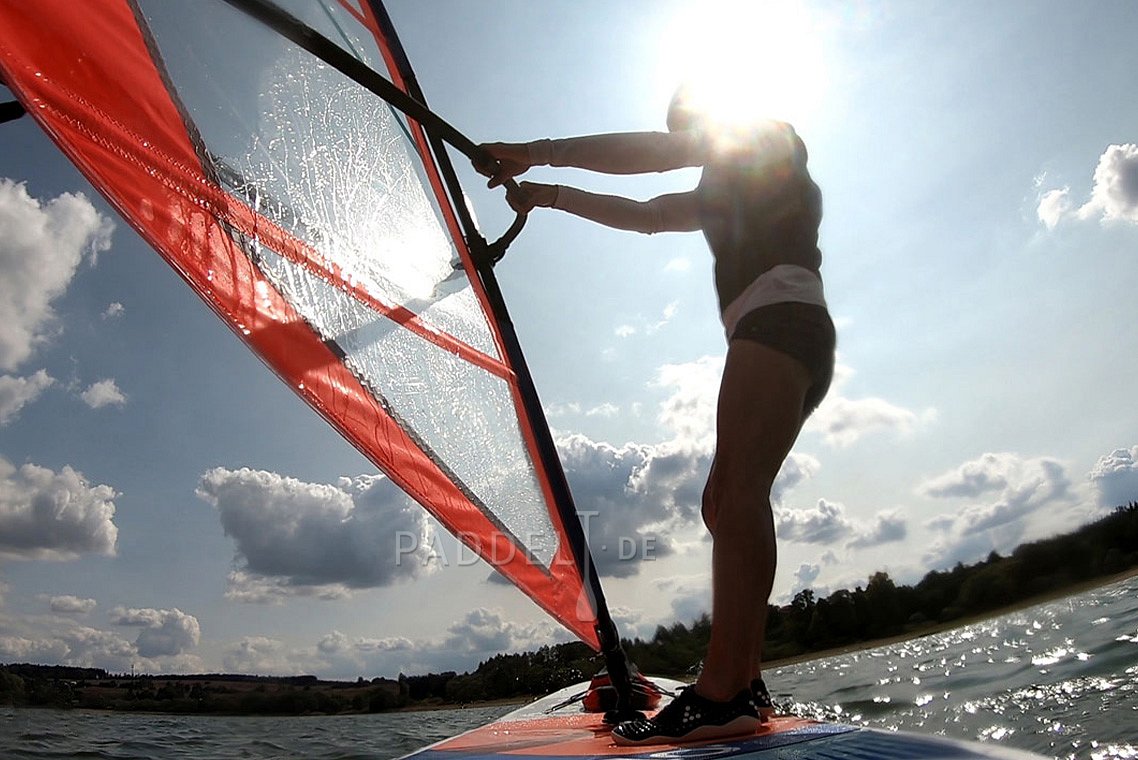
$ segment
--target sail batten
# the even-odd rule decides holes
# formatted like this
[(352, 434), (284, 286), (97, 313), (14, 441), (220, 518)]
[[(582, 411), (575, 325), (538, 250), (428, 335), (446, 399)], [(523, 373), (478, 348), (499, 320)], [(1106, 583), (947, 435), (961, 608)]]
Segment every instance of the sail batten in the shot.
[[(597, 614), (575, 540), (567, 539), (566, 520), (538, 446), (530, 404), (521, 398), (515, 347), (507, 347), (422, 126), (294, 44), (218, 0), (190, 4), (134, 0), (36, 0), (0, 0), (0, 70), (29, 111), (102, 194), (278, 376), (415, 500), (581, 639), (597, 647)], [(404, 88), (383, 30), (368, 3), (279, 3), (309, 24), (328, 24), (351, 55)]]

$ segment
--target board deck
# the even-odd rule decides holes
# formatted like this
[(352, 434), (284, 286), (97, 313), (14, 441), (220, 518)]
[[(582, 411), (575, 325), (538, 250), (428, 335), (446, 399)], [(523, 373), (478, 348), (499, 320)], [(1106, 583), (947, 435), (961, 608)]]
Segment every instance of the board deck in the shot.
[[(609, 727), (600, 714), (584, 712), (578, 703), (551, 711), (555, 707), (588, 688), (584, 683), (553, 694), (510, 713), (496, 721), (407, 756), (407, 760), (599, 760), (618, 757), (651, 760), (709, 760), (713, 758), (752, 758), (764, 760), (964, 760), (984, 758), (1003, 758), (1007, 760), (1037, 760), (1041, 756), (1009, 748), (922, 735), (816, 721), (794, 716), (775, 716), (754, 734), (736, 739), (678, 745), (663, 744), (644, 747), (617, 746), (611, 739)], [(683, 684), (665, 679), (652, 679), (668, 690)]]

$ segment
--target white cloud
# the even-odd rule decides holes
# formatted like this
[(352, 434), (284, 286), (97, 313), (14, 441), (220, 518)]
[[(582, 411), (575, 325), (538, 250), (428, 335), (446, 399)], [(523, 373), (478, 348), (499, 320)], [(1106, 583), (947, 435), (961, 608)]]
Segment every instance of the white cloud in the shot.
[(938, 414), (934, 408), (927, 408), (919, 414), (876, 397), (851, 399), (843, 395), (844, 388), (855, 371), (847, 365), (839, 363), (835, 368), (834, 380), (828, 395), (804, 426), (804, 430), (821, 433), (826, 444), (839, 448), (848, 447), (867, 435), (875, 432), (892, 431), (902, 435), (911, 433), (920, 426), (934, 423)]
[[(907, 534), (907, 521), (895, 510), (883, 510), (878, 512), (870, 522), (863, 522), (848, 517), (844, 505), (820, 499), (813, 508), (798, 509), (777, 505), (775, 509), (776, 536), (782, 540), (806, 544), (835, 545), (842, 543), (848, 548), (858, 549), (869, 548), (902, 540)], [(833, 558), (833, 551), (828, 551), (826, 556)]]
[(203, 670), (203, 663), (199, 657), (185, 653), (147, 657), (141, 654), (138, 646), (116, 633), (76, 624), (63, 618), (53, 616), (50, 628), (44, 631), (32, 630), (0, 637), (0, 661), (16, 662), (23, 661), (84, 667), (100, 667), (112, 672), (125, 672), (136, 666), (144, 672), (191, 672)]
[(671, 598), (672, 620), (687, 623), (698, 619), (705, 614), (710, 614), (712, 603), (711, 578), (709, 574), (701, 575), (664, 577), (653, 582), (655, 586), (661, 594)]
[(650, 624), (645, 621), (641, 611), (617, 605), (609, 607), (610, 615), (622, 637), (632, 639), (638, 638), (645, 639), (650, 638), (655, 630), (655, 624)]
[(828, 444), (841, 448), (850, 446), (864, 436), (873, 432), (892, 430), (902, 434), (910, 432), (920, 421), (935, 419), (935, 414), (928, 412), (922, 417), (913, 412), (878, 398), (851, 399), (840, 396), (826, 399), (807, 424), (809, 429), (821, 432)]
[(659, 421), (671, 433), (678, 444), (710, 451), (714, 447), (716, 411), (719, 387), (724, 365), (724, 356), (706, 356), (694, 361), (682, 364), (671, 364), (661, 367), (654, 382), (655, 386), (670, 388), (673, 392), (661, 405)]
[(52, 612), (67, 614), (86, 614), (91, 612), (97, 605), (96, 600), (88, 598), (82, 598), (71, 595), (62, 595), (50, 597), (50, 608)]
[(664, 268), (664, 272), (670, 272), (685, 273), (691, 270), (692, 266), (692, 263), (689, 259), (681, 257), (675, 257), (668, 261)]
[(1050, 231), (1067, 219), (1075, 218), (1083, 220), (1098, 219), (1104, 223), (1117, 222), (1138, 223), (1138, 144), (1111, 144), (1100, 157), (1093, 176), (1093, 185), (1089, 200), (1076, 210), (1068, 186), (1042, 193), (1037, 209), (1037, 216)]
[(636, 334), (637, 330), (634, 326), (627, 324), (622, 324), (614, 328), (614, 336), (621, 338), (627, 338)]
[(481, 661), (504, 652), (532, 651), (542, 646), (569, 640), (569, 634), (547, 621), (530, 624), (522, 624), (505, 618), (496, 610), (474, 609), (452, 624), (440, 636), (414, 640), (403, 637), (374, 638), (351, 636), (335, 629), (322, 636), (311, 646), (294, 646), (278, 639), (261, 636), (248, 636), (226, 649), (223, 662), (226, 669), (233, 672), (265, 674), (292, 674), (318, 672), (329, 678), (353, 678), (360, 674), (393, 676), (399, 673), (420, 674), (429, 672), (470, 671)]
[(296, 675), (308, 670), (309, 663), (301, 661), (282, 641), (262, 636), (247, 636), (228, 649), (223, 658), (224, 667), (229, 672), (262, 675)]
[(1023, 461), (1018, 455), (1007, 453), (986, 453), (977, 459), (965, 463), (953, 470), (925, 481), (918, 488), (919, 493), (936, 498), (975, 498), (985, 493), (1002, 490), (1008, 487), (1009, 481), (1020, 469)]
[(543, 623), (536, 626), (519, 624), (505, 619), (498, 612), (480, 608), (469, 612), (465, 618), (449, 626), (442, 647), (449, 652), (473, 654), (480, 656), (512, 651), (522, 651), (541, 644), (550, 627)]
[(807, 509), (780, 508), (775, 510), (776, 536), (783, 540), (811, 544), (831, 544), (836, 543), (854, 534), (856, 530), (855, 523), (846, 516), (845, 508), (842, 504), (828, 502), (820, 498), (815, 507)]
[(235, 540), (238, 569), (230, 578), (230, 596), (243, 601), (264, 601), (276, 597), (301, 595), (327, 598), (345, 595), (354, 589), (385, 586), (423, 574), (434, 566), (433, 534), (424, 511), (382, 475), (342, 479), (338, 485), (310, 484), (268, 472), (217, 468), (204, 473), (196, 494), (217, 509), (225, 533)]
[(611, 403), (603, 403), (586, 411), (585, 414), (588, 417), (599, 417), (610, 418), (615, 416), (620, 412), (619, 407)]
[(14, 421), (21, 410), (26, 406), (36, 400), (43, 391), (55, 382), (53, 378), (49, 376), (45, 370), (40, 370), (29, 377), (17, 377), (9, 375), (0, 375), (0, 427)]
[(1009, 453), (987, 453), (952, 470), (927, 480), (918, 486), (917, 493), (934, 498), (964, 500), (965, 506), (926, 522), (927, 527), (941, 533), (925, 557), (926, 564), (939, 567), (958, 561), (973, 561), (993, 550), (1003, 552), (1014, 548), (1024, 535), (1025, 521), (1034, 514), (1048, 507), (1074, 504), (1071, 484), (1063, 464), (1051, 457), (1025, 458)]
[(771, 496), (772, 504), (780, 505), (784, 502), (786, 494), (800, 483), (817, 473), (821, 467), (820, 462), (812, 456), (795, 452), (791, 452), (781, 466), (780, 470), (772, 486)]
[(593, 441), (582, 435), (572, 435), (557, 441), (562, 461), (574, 494), (574, 499), (584, 522), (593, 556), (601, 575), (627, 577), (639, 572), (641, 563), (674, 554), (676, 546), (670, 535), (678, 524), (691, 524), (697, 513), (702, 484), (700, 474), (709, 465), (706, 456), (661, 445), (655, 446), (628, 444), (618, 448), (606, 443)]
[(662, 312), (660, 319), (647, 325), (645, 329), (647, 334), (653, 334), (664, 328), (674, 319), (679, 310), (678, 302), (673, 301), (665, 306)]
[(1124, 506), (1138, 500), (1138, 444), (1128, 449), (1123, 448), (1117, 449), (1110, 454), (1100, 457), (1089, 474), (1088, 478), (1098, 490), (1100, 505), (1106, 507)]
[(68, 560), (87, 552), (114, 556), (118, 530), (114, 522), (116, 492), (107, 485), (89, 485), (82, 474), (66, 465), (59, 473), (29, 463), (17, 468), (0, 457), (0, 558)]
[(794, 589), (799, 590), (806, 588), (811, 588), (813, 583), (819, 576), (821, 572), (821, 566), (817, 564), (802, 563), (795, 572), (794, 577)]
[(97, 409), (111, 405), (121, 406), (125, 405), (127, 398), (118, 387), (114, 379), (104, 379), (94, 383), (80, 394), (80, 398), (92, 409)]
[(0, 662), (34, 662), (48, 664), (62, 664), (69, 653), (69, 648), (63, 640), (56, 638), (31, 638), (20, 636), (0, 636)]
[(614, 328), (614, 335), (619, 338), (629, 338), (641, 332), (647, 335), (653, 335), (668, 325), (674, 318), (678, 312), (679, 308), (678, 302), (671, 302), (665, 306), (658, 319), (650, 320), (638, 314), (633, 323), (623, 323)]
[(200, 640), (200, 626), (197, 618), (178, 609), (129, 609), (118, 607), (111, 612), (112, 625), (141, 628), (134, 645), (139, 656), (146, 658), (180, 655), (197, 646)]
[[(723, 357), (706, 357), (690, 363), (662, 366), (654, 383), (672, 390), (661, 404), (659, 419), (672, 438), (659, 444), (628, 444), (618, 447), (577, 434), (563, 437), (557, 442), (579, 511), (585, 516), (589, 543), (602, 576), (628, 577), (639, 573), (642, 562), (673, 555), (685, 545), (705, 539), (701, 516), (702, 496), (714, 449), (715, 408)], [(772, 488), (772, 501), (781, 502), (785, 493), (820, 469), (817, 459), (793, 451), (783, 464)]]
[(854, 539), (848, 544), (848, 548), (872, 548), (883, 544), (901, 541), (907, 536), (907, 522), (896, 510), (886, 510), (877, 513), (874, 517), (873, 522), (866, 526), (858, 527)]
[(121, 317), (125, 310), (123, 305), (118, 302), (112, 302), (104, 311), (100, 317), (104, 320), (115, 319)]
[(31, 197), (24, 184), (0, 178), (0, 370), (13, 370), (32, 355), (36, 348), (51, 336), (56, 321), (52, 303), (64, 293), (85, 255), (93, 262), (98, 252), (109, 249), (113, 224), (97, 212), (92, 204), (82, 195), (65, 193), (45, 203)]
[(1054, 228), (1070, 213), (1072, 206), (1069, 186), (1061, 189), (1048, 191), (1041, 196), (1037, 209), (1037, 215), (1039, 219), (1049, 230)]
[(1098, 217), (1104, 222), (1119, 221), (1138, 223), (1138, 144), (1115, 144), (1108, 147), (1100, 158), (1094, 173), (1094, 183), (1090, 201), (1079, 210), (1078, 215), (1082, 219)]

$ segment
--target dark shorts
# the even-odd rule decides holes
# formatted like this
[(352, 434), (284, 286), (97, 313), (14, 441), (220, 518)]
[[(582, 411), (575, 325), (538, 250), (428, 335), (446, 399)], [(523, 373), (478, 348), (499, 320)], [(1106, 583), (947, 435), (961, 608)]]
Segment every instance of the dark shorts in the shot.
[(809, 371), (813, 381), (806, 395), (803, 411), (805, 417), (814, 411), (824, 398), (831, 384), (835, 360), (836, 332), (828, 311), (823, 307), (811, 304), (786, 302), (761, 307), (746, 314), (738, 323), (730, 339), (752, 340), (788, 355), (802, 363)]

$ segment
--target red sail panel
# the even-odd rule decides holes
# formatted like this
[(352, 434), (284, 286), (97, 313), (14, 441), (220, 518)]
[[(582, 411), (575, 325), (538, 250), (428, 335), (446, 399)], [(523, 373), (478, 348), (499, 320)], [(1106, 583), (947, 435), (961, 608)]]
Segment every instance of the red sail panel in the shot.
[[(483, 301), (476, 282), (437, 274), (470, 254), (453, 238), (453, 215), (443, 194), (422, 192), (434, 172), (420, 165), (408, 171), (405, 155), (424, 160), (414, 145), (362, 170), (386, 183), (360, 192), (360, 178), (343, 169), (396, 142), (398, 120), (377, 118), (380, 101), (308, 63), (265, 31), (240, 26), (246, 21), (222, 3), (152, 4), (122, 0), (0, 0), (0, 70), (27, 109), (92, 183), (229, 326), (301, 397), (438, 520), (579, 637), (596, 648), (596, 618), (532, 445), (512, 372), (499, 349), (493, 320), (470, 309)], [(219, 54), (192, 59), (193, 44), (218, 45), (228, 24), (236, 27), (232, 72), (266, 63), (253, 88), (210, 102), (230, 81), (209, 69)], [(318, 129), (330, 130), (326, 163), (298, 149), (320, 145)], [(336, 29), (354, 46), (371, 35), (339, 24)], [(235, 124), (252, 125), (253, 137), (239, 145), (231, 139)], [(298, 72), (301, 92), (291, 92), (289, 67)], [(466, 395), (430, 388), (441, 379)], [(212, 28), (218, 33), (194, 41), (195, 29)], [(368, 201), (356, 206), (338, 201), (339, 194)], [(272, 54), (256, 59), (258, 38)], [(384, 230), (369, 228), (372, 217), (383, 217)], [(382, 56), (373, 52), (367, 63), (382, 67)], [(336, 152), (337, 145), (354, 147), (351, 156)], [(185, 49), (177, 48), (178, 37), (190, 37)]]

